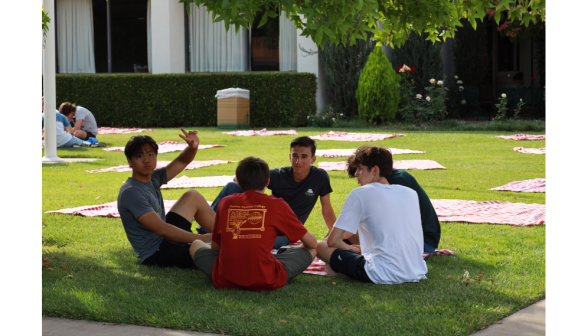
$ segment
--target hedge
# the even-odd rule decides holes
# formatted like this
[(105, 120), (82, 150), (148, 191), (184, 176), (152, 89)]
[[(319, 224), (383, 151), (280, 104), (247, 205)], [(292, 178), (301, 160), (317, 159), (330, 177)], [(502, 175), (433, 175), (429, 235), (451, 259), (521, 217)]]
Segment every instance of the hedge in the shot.
[(200, 73), (178, 74), (104, 74), (82, 75), (58, 74), (56, 78), (57, 104), (68, 101), (88, 108), (94, 115), (99, 126), (130, 127), (146, 127), (217, 126), (217, 102), (215, 95), (217, 90), (239, 87), (250, 90), (250, 123), (252, 127), (288, 127), (306, 125), (307, 116), (316, 114), (316, 98), (317, 80), (316, 75), (308, 73), (272, 72), (270, 73)]

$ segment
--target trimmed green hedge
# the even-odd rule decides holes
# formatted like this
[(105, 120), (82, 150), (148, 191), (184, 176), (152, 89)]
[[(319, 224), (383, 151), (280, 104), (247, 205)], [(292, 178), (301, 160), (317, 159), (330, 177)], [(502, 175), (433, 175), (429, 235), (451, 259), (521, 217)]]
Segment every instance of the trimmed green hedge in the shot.
[(99, 126), (130, 127), (150, 127), (217, 126), (217, 102), (215, 95), (217, 90), (239, 87), (250, 90), (250, 123), (252, 127), (288, 127), (306, 125), (308, 115), (316, 114), (316, 98), (317, 80), (316, 75), (308, 73), (270, 72), (266, 73), (205, 73), (183, 74), (112, 74), (78, 75), (60, 74), (56, 76), (57, 105), (67, 101), (86, 107), (93, 113)]

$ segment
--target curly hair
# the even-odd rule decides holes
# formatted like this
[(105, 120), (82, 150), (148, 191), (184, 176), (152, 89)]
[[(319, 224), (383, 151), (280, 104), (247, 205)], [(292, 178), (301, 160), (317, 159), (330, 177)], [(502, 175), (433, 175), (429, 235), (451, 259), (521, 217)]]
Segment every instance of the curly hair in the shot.
[(348, 177), (355, 177), (355, 174), (360, 163), (361, 164), (367, 166), (371, 171), (374, 166), (378, 166), (380, 170), (379, 176), (387, 178), (392, 174), (393, 162), (392, 155), (388, 149), (383, 147), (378, 147), (366, 145), (358, 147), (354, 155), (350, 156), (347, 160), (348, 167), (347, 168)]
[(158, 153), (158, 145), (150, 136), (138, 135), (136, 136), (132, 136), (125, 146), (124, 152), (126, 157), (130, 159), (142, 148), (143, 144), (148, 144), (152, 147), (156, 154)]
[(76, 111), (77, 107), (76, 105), (69, 102), (65, 102), (60, 105), (59, 110), (60, 113), (67, 117), (72, 113)]

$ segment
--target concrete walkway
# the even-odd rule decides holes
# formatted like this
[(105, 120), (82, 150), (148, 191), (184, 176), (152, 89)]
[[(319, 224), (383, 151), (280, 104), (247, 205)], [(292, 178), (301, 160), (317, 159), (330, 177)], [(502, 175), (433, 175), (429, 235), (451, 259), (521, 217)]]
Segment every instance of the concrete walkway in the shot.
[(99, 160), (103, 160), (102, 159), (94, 158), (62, 158), (63, 160), (63, 162), (50, 162), (42, 161), (43, 164), (51, 164), (64, 163), (83, 162), (91, 162)]
[[(132, 325), (67, 319), (52, 317), (42, 317), (42, 334), (45, 336), (76, 336), (80, 335), (97, 336), (116, 336), (120, 335), (131, 336), (210, 336), (218, 334), (196, 332), (166, 329)], [(495, 323), (484, 329), (473, 334), (476, 336), (530, 336), (545, 335), (545, 299), (544, 299), (509, 316), (503, 319), (501, 324)]]

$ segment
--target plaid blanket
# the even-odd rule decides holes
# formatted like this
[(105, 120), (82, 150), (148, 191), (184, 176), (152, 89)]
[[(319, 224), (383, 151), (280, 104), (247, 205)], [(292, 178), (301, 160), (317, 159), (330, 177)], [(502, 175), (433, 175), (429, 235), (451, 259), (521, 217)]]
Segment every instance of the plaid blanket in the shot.
[[(349, 157), (355, 153), (356, 149), (328, 149), (326, 150), (316, 150), (315, 156), (319, 157)], [(405, 154), (425, 154), (425, 151), (417, 151), (406, 149), (387, 148), (391, 153), (392, 155)]]
[(405, 136), (407, 135), (402, 134), (384, 134), (362, 133), (351, 133), (334, 131), (330, 131), (329, 133), (325, 134), (321, 134), (314, 136), (310, 136), (311, 139), (320, 140), (346, 141), (378, 141), (390, 138)]
[(154, 131), (156, 130), (151, 129), (140, 129), (136, 128), (128, 129), (123, 129), (107, 127), (102, 127), (98, 129), (98, 134), (123, 134), (136, 133)]
[(541, 192), (546, 193), (546, 178), (536, 178), (538, 179), (533, 179), (521, 181), (516, 181), (508, 183), (502, 186), (489, 189), (487, 190), (513, 191), (518, 192)]
[(430, 199), (440, 221), (445, 222), (462, 222), (477, 223), (500, 224), (508, 224), (516, 226), (521, 226), (542, 225), (546, 224), (546, 208), (545, 204), (535, 204), (515, 203), (495, 201), (489, 201), (481, 202), (461, 200), (439, 199)]
[(545, 147), (541, 148), (530, 148), (516, 147), (512, 150), (519, 152), (529, 154), (546, 154), (546, 149)]
[[(157, 143), (158, 147), (158, 154), (177, 151), (181, 151), (185, 149), (188, 145), (186, 143), (170, 141), (163, 142)], [(198, 149), (206, 149), (218, 147), (224, 147), (227, 145), (199, 145)], [(105, 148), (102, 150), (109, 151), (124, 151), (124, 147), (113, 147), (109, 148)]]
[[(46, 213), (58, 213), (74, 215), (79, 215), (89, 217), (109, 217), (120, 218), (120, 214), (117, 207), (117, 200), (112, 202), (106, 203), (99, 205), (94, 205), (77, 207), (51, 211), (46, 211)], [(164, 200), (164, 206), (166, 215), (177, 201), (178, 200)], [(212, 202), (208, 201), (209, 206)]]
[(223, 132), (223, 134), (229, 134), (235, 136), (261, 136), (282, 135), (296, 135), (298, 134), (296, 130), (285, 130), (271, 131), (267, 131), (264, 127), (264, 129), (258, 131), (254, 130), (240, 131), (227, 132)]
[[(418, 170), (441, 169), (447, 169), (435, 161), (431, 160), (396, 160), (393, 162), (393, 166), (395, 169), (410, 170)], [(328, 171), (333, 170), (343, 171), (347, 170), (347, 164), (344, 160), (343, 162), (320, 162), (318, 167)]]
[[(325, 263), (316, 256), (313, 261), (307, 268), (303, 273), (308, 274), (321, 275), (325, 276), (329, 276), (325, 269)], [(438, 249), (431, 255), (451, 255), (456, 252), (450, 250), (444, 249)], [(300, 240), (296, 242), (288, 245), (289, 246), (297, 246), (303, 244)], [(273, 248), (271, 251), (272, 254), (276, 254), (278, 250)], [(427, 253), (423, 253), (423, 259), (430, 255)]]
[[(208, 161), (193, 161), (183, 170), (188, 170), (206, 167), (214, 165), (225, 164), (232, 162), (239, 162), (237, 161), (215, 160), (210, 160)], [(122, 172), (133, 171), (128, 165), (121, 165), (119, 166), (94, 170), (87, 170), (85, 171), (91, 173), (110, 172), (114, 171), (118, 172)], [(166, 167), (172, 161), (158, 161), (156, 168)]]
[(161, 189), (184, 188), (212, 187), (220, 187), (224, 186), (229, 182), (233, 181), (234, 176), (215, 176), (199, 177), (195, 177), (181, 176), (183, 177), (171, 179), (168, 183), (161, 186)]
[(521, 141), (522, 140), (546, 140), (546, 135), (536, 135), (518, 134), (514, 134), (516, 135), (506, 136), (495, 136), (498, 138)]

